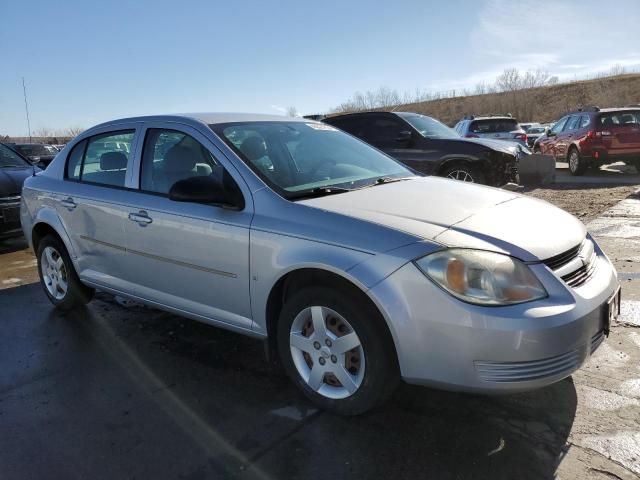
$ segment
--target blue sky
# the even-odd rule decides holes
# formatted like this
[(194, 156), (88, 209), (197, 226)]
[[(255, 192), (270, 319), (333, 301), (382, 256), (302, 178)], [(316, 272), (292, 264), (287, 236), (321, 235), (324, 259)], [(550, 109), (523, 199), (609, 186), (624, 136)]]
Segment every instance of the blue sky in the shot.
[(458, 89), (493, 80), (504, 68), (543, 68), (565, 80), (605, 71), (617, 63), (630, 69), (640, 69), (638, 30), (640, 22), (640, 0), (533, 0), (450, 0), (434, 2), (425, 0), (257, 1), (173, 1), (157, 0), (123, 1), (63, 0), (55, 1), (3, 0), (0, 4), (0, 59), (0, 134), (23, 135), (27, 130), (23, 104), (21, 76), (27, 80), (32, 132), (44, 127), (55, 130), (72, 126), (87, 127), (109, 119), (141, 114), (195, 111), (236, 111), (278, 113), (293, 105), (303, 114), (326, 111), (351, 97), (353, 93), (385, 86), (401, 91)]

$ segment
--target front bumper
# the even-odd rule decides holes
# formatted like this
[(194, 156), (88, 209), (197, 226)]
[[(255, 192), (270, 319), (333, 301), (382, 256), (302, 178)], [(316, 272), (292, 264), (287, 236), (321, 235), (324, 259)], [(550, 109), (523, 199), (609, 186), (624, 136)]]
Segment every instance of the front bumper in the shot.
[(549, 294), (545, 299), (518, 305), (501, 307), (485, 307), (463, 303), (434, 285), (410, 262), (372, 289), (370, 293), (384, 312), (396, 346), (402, 376), (406, 382), (462, 391), (489, 392), (512, 392), (541, 387), (563, 379), (581, 366), (603, 340), (603, 306), (618, 287), (617, 274), (606, 256), (597, 248), (596, 270), (588, 282), (576, 288), (569, 287), (543, 264), (530, 265), (533, 271), (543, 283)]
[(20, 220), (20, 197), (12, 197), (8, 200), (0, 199), (0, 238), (3, 238), (22, 235)]

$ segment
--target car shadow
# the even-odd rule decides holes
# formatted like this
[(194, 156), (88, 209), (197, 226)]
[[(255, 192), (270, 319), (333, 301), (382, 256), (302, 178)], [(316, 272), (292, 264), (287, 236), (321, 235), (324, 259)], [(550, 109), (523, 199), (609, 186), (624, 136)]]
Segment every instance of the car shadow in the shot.
[[(39, 427), (31, 433), (25, 429), (0, 447), (19, 453), (40, 444), (42, 438), (53, 436), (61, 441), (48, 443), (49, 453), (33, 463), (55, 475), (65, 471), (54, 452), (59, 449), (79, 472), (109, 471), (110, 475), (164, 478), (354, 478), (527, 479), (552, 478), (565, 452), (576, 410), (577, 394), (571, 378), (533, 392), (495, 397), (459, 394), (403, 384), (387, 404), (372, 413), (355, 417), (342, 417), (318, 410), (300, 394), (279, 368), (265, 360), (263, 342), (132, 303), (126, 308), (104, 293), (85, 308), (62, 314), (49, 306), (38, 284), (0, 291), (0, 308), (4, 310), (9, 337), (0, 340), (12, 380), (0, 384), (0, 391), (16, 391), (15, 404), (6, 396), (0, 418), (0, 430), (9, 419), (25, 417)], [(38, 378), (32, 393), (24, 393), (25, 378)], [(30, 465), (9, 471), (28, 476)], [(109, 445), (136, 445), (130, 448), (105, 448)], [(38, 414), (30, 410), (31, 400), (38, 405)], [(29, 369), (17, 361), (28, 358)], [(65, 448), (72, 441), (74, 449)]]

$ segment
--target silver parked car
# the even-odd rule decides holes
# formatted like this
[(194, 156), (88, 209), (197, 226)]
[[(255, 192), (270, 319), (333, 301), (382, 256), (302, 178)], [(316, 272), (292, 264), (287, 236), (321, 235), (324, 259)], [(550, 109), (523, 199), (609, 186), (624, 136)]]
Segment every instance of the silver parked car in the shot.
[(459, 121), (454, 128), (462, 137), (469, 138), (487, 138), (504, 141), (514, 142), (526, 147), (527, 145), (527, 135), (524, 129), (520, 126), (516, 120), (509, 115), (488, 115), (484, 116), (468, 116)]
[(345, 414), (359, 414), (379, 404), (391, 393), (398, 380), (464, 391), (509, 392), (540, 387), (563, 379), (582, 365), (608, 333), (609, 321), (618, 314), (620, 295), (615, 269), (578, 219), (544, 202), (502, 190), (434, 177), (420, 177), (379, 151), (329, 125), (309, 120), (246, 114), (201, 114), (131, 118), (105, 123), (84, 132), (68, 144), (45, 171), (25, 181), (20, 219), (26, 236), (36, 253), (43, 288), (53, 305), (66, 310), (89, 301), (95, 289), (122, 295), (190, 318), (266, 340), (272, 354), (277, 352), (289, 376), (318, 406)]

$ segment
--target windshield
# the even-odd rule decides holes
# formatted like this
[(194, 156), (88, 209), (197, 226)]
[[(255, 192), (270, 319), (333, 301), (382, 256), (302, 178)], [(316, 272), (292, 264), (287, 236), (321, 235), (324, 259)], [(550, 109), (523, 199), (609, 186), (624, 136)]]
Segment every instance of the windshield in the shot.
[(425, 138), (460, 138), (460, 135), (456, 131), (440, 122), (430, 117), (421, 115), (403, 115), (403, 118), (409, 123)]
[(391, 179), (414, 176), (412, 172), (391, 158), (351, 136), (344, 133), (329, 125), (315, 122), (240, 122), (238, 123), (218, 124), (210, 126), (254, 171), (279, 193), (287, 198), (298, 198), (319, 189), (333, 187), (337, 190), (359, 188), (376, 183), (380, 179)]
[(527, 130), (528, 135), (529, 134), (538, 134), (546, 132), (544, 127), (532, 127)]
[(55, 155), (59, 152), (52, 147), (48, 145), (32, 144), (22, 144), (20, 145), (16, 145), (16, 149), (25, 155), (30, 156), (46, 156)]
[(9, 167), (22, 167), (29, 166), (19, 155), (9, 148), (1, 144), (0, 145), (0, 168)]

